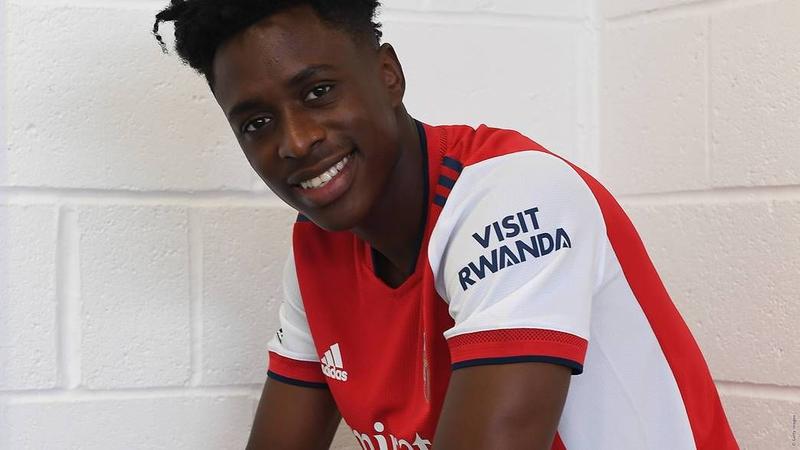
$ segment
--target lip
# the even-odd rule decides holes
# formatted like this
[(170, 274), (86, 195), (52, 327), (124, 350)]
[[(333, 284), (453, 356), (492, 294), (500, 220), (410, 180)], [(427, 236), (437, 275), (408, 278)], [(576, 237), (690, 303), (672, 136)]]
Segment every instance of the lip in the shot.
[[(336, 177), (329, 181), (323, 186), (316, 188), (305, 189), (293, 184), (292, 189), (296, 197), (310, 207), (319, 208), (332, 203), (338, 199), (348, 191), (355, 177), (355, 167), (358, 163), (357, 153), (353, 152), (350, 156), (349, 161)], [(343, 155), (334, 160), (319, 173), (320, 175), (331, 166), (347, 155)], [(302, 178), (301, 181), (314, 177), (316, 175), (310, 175), (309, 178)], [(310, 170), (305, 173), (312, 173)]]
[(334, 165), (353, 152), (351, 152), (332, 156), (324, 159), (314, 165), (314, 166), (302, 169), (290, 175), (287, 179), (287, 183), (297, 188), (301, 182), (313, 179), (323, 174)]

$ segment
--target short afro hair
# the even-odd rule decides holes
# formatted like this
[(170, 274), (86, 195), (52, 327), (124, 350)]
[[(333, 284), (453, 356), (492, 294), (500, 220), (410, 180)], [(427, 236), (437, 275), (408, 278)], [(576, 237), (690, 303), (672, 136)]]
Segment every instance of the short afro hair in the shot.
[(183, 61), (205, 77), (209, 84), (213, 87), (212, 68), (214, 56), (218, 47), (232, 37), (261, 20), (283, 10), (302, 5), (310, 6), (324, 22), (350, 33), (357, 39), (365, 40), (376, 47), (380, 45), (381, 31), (381, 24), (373, 21), (380, 3), (376, 0), (171, 0), (170, 5), (156, 15), (153, 32), (163, 51), (167, 53), (167, 46), (158, 31), (162, 22), (174, 22), (176, 51)]

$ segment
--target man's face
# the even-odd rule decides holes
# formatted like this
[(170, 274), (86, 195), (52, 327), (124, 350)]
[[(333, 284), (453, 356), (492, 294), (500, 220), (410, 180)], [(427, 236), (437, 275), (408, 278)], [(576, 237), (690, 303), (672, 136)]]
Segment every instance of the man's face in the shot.
[(286, 10), (254, 25), (221, 46), (216, 52), (213, 69), (215, 97), (225, 113), (250, 164), (272, 191), (288, 204), (324, 228), (332, 230), (351, 229), (363, 220), (382, 193), (400, 154), (399, 134), (396, 111), (401, 105), (404, 84), (401, 70), (390, 48), (375, 49), (366, 43), (357, 42), (352, 35), (323, 23), (309, 6)]

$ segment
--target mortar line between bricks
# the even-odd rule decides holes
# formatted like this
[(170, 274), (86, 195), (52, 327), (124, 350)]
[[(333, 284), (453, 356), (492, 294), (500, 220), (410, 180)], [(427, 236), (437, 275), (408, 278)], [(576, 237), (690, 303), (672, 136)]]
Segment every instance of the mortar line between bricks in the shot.
[(141, 191), (114, 189), (90, 189), (19, 187), (0, 187), (0, 196), (6, 204), (57, 203), (104, 205), (111, 204), (158, 205), (175, 205), (204, 207), (225, 206), (264, 207), (284, 206), (283, 202), (271, 193), (263, 193), (243, 191)]
[(82, 361), (81, 344), (82, 337), (81, 322), (80, 275), (79, 242), (79, 234), (76, 211), (70, 206), (60, 205), (58, 216), (57, 257), (56, 266), (57, 288), (56, 325), (57, 329), (59, 385), (67, 389), (74, 389), (80, 386)]
[(791, 186), (767, 186), (718, 188), (703, 190), (693, 190), (659, 193), (651, 193), (620, 195), (615, 196), (621, 203), (627, 206), (677, 204), (701, 204), (762, 201), (760, 202), (793, 201), (800, 200), (800, 184)]
[(796, 402), (800, 402), (800, 386), (788, 386), (729, 381), (714, 381), (721, 395), (732, 395), (755, 398), (768, 399), (776, 399)]
[(705, 131), (704, 135), (705, 139), (705, 151), (704, 160), (705, 178), (709, 184), (712, 182), (712, 167), (711, 167), (713, 147), (713, 131), (711, 128), (712, 121), (711, 116), (713, 110), (711, 89), (712, 77), (712, 70), (711, 66), (712, 62), (711, 21), (711, 14), (706, 19), (706, 36), (705, 77), (706, 77), (704, 85), (705, 93)]
[(202, 372), (203, 348), (202, 344), (203, 326), (203, 231), (199, 213), (195, 210), (189, 210), (189, 224), (188, 228), (190, 281), (190, 314), (191, 346), (190, 350), (191, 370), (191, 377), (189, 382), (190, 386), (198, 386), (202, 381)]
[(60, 389), (42, 390), (0, 391), (0, 402), (5, 402), (18, 404), (23, 403), (65, 402), (84, 401), (131, 400), (160, 398), (187, 397), (250, 396), (259, 395), (264, 385), (260, 384), (246, 384), (248, 385), (225, 386), (171, 387), (123, 388), (109, 390), (92, 390), (84, 389), (66, 390)]
[(590, 29), (589, 66), (589, 76), (588, 83), (589, 87), (588, 110), (587, 124), (588, 128), (588, 149), (589, 154), (585, 156), (593, 173), (599, 173), (599, 163), (600, 159), (599, 150), (600, 143), (599, 138), (599, 117), (600, 78), (601, 44), (600, 40), (601, 32), (601, 20), (599, 14), (598, 1), (588, 2), (589, 6), (588, 23)]
[(387, 9), (382, 10), (378, 19), (383, 22), (453, 25), (466, 24), (474, 25), (527, 27), (534, 26), (573, 26), (578, 25), (587, 18), (580, 16), (555, 16), (524, 14), (505, 13), (486, 11), (465, 12), (461, 11), (419, 10)]
[(574, 50), (574, 55), (576, 63), (576, 69), (573, 75), (576, 86), (576, 107), (574, 113), (575, 131), (576, 137), (575, 144), (575, 148), (580, 164), (590, 169), (591, 165), (588, 161), (589, 152), (588, 148), (589, 132), (588, 120), (589, 112), (588, 104), (592, 97), (591, 90), (589, 86), (591, 77), (588, 60), (589, 61), (590, 48), (593, 44), (591, 42), (591, 30), (583, 26), (577, 36), (578, 36)]
[(676, 4), (653, 9), (632, 12), (604, 19), (607, 23), (615, 28), (642, 25), (654, 22), (692, 16), (709, 15), (716, 12), (730, 10), (750, 6), (770, 3), (775, 0), (708, 0), (699, 2)]
[[(518, 24), (574, 24), (586, 19), (581, 15), (555, 15), (501, 12), (488, 10), (462, 11), (456, 11), (424, 9), (403, 9), (382, 7), (379, 11), (379, 21), (386, 21), (388, 17), (399, 18), (403, 21), (443, 23), (479, 23), (499, 25), (505, 25), (511, 22)], [(78, 8), (119, 9), (130, 10), (151, 10), (154, 14), (167, 5), (167, 0), (143, 0), (139, 1), (127, 0), (118, 0), (112, 3), (100, 0), (45, 0), (36, 6), (49, 7), (64, 6)], [(11, 0), (10, 4), (21, 5), (19, 1)]]
[(595, 148), (595, 164), (594, 169), (597, 177), (602, 177), (604, 168), (602, 154), (604, 147), (603, 134), (603, 119), (601, 98), (604, 92), (603, 77), (605, 49), (605, 43), (606, 25), (601, 16), (602, 16), (599, 5), (596, 12), (597, 16), (597, 21), (596, 60), (597, 69), (596, 78), (596, 97), (595, 102), (596, 126), (595, 137), (596, 141)]
[(0, 35), (0, 67), (4, 68), (0, 72), (0, 92), (4, 92), (4, 96), (0, 104), (0, 175), (7, 180), (8, 172), (8, 143), (7, 130), (8, 118), (7, 93), (7, 75), (6, 62), (7, 58), (6, 43), (6, 34), (5, 30), (8, 30), (7, 7), (5, 0), (0, 0), (0, 30), (4, 30)]
[[(36, 2), (35, 7), (51, 7), (91, 8), (106, 9), (133, 10), (152, 10), (154, 14), (169, 4), (167, 0), (117, 0), (113, 2), (109, 2), (106, 0), (40, 0)], [(31, 5), (18, 0), (9, 0), (8, 3), (13, 6), (26, 7), (30, 7)]]

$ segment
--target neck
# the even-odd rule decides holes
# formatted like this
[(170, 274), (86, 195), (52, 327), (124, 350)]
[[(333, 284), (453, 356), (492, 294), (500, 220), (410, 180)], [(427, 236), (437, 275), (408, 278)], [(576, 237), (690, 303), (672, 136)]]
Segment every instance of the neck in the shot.
[(398, 273), (404, 278), (413, 273), (420, 246), (425, 203), (425, 184), (422, 155), (420, 148), (420, 140), (415, 121), (403, 108), (399, 114), (399, 132), (401, 147), (400, 155), (387, 183), (380, 202), (376, 204), (362, 223), (351, 231), (358, 236), (385, 257), (390, 265), (389, 272)]

